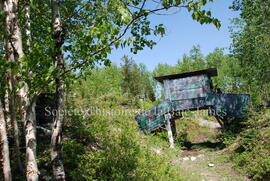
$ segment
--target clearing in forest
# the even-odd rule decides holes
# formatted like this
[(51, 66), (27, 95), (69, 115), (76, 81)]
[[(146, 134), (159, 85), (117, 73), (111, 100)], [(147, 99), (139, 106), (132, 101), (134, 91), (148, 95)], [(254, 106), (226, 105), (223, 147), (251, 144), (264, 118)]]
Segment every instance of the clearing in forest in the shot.
[(227, 148), (221, 149), (220, 144), (215, 138), (220, 131), (219, 126), (216, 122), (201, 119), (197, 128), (188, 128), (192, 135), (190, 137), (190, 142), (186, 143), (186, 149), (182, 150), (176, 147), (178, 156), (172, 158), (171, 162), (175, 168), (177, 168), (182, 172), (184, 177), (188, 180), (195, 181), (248, 181), (248, 178), (240, 174), (233, 169), (232, 164), (225, 159)]

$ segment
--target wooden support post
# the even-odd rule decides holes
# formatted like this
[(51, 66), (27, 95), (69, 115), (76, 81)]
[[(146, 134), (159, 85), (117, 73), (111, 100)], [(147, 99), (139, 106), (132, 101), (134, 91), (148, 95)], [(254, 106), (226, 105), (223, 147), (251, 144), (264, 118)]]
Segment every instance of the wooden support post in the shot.
[(173, 138), (176, 138), (177, 134), (176, 126), (175, 119), (174, 117), (172, 120), (171, 118), (171, 126), (172, 130)]
[(217, 121), (218, 121), (221, 126), (223, 131), (229, 130), (228, 129), (229, 127), (228, 118), (224, 117), (215, 116)]
[(170, 148), (174, 148), (174, 142), (172, 130), (171, 126), (171, 122), (170, 121), (171, 117), (170, 113), (169, 113), (165, 115), (165, 119), (167, 122), (166, 127), (168, 134), (169, 141), (170, 145)]

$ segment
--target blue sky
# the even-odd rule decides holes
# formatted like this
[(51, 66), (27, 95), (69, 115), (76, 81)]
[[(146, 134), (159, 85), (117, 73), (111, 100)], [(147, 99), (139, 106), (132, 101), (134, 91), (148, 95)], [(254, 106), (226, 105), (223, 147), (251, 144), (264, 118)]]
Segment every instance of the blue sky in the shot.
[[(166, 63), (171, 65), (176, 64), (179, 58), (181, 58), (184, 53), (188, 53), (192, 46), (197, 44), (201, 46), (202, 53), (206, 55), (211, 52), (217, 47), (222, 48), (229, 48), (231, 41), (228, 26), (230, 26), (230, 18), (237, 17), (239, 16), (239, 13), (231, 10), (228, 6), (231, 6), (233, 0), (217, 0), (212, 3), (210, 3), (204, 8), (212, 11), (212, 15), (217, 18), (221, 21), (221, 26), (220, 30), (217, 30), (214, 25), (202, 25), (192, 19), (189, 13), (185, 9), (176, 14), (167, 16), (151, 16), (151, 20), (154, 24), (158, 24), (163, 23), (167, 31), (165, 36), (159, 40), (156, 46), (152, 49), (146, 48), (142, 51), (138, 52), (136, 55), (129, 52), (129, 48), (114, 50), (109, 57), (114, 63), (120, 64), (122, 55), (127, 55), (132, 58), (138, 63), (144, 63), (151, 72), (159, 63)], [(224, 50), (228, 53), (228, 49)]]

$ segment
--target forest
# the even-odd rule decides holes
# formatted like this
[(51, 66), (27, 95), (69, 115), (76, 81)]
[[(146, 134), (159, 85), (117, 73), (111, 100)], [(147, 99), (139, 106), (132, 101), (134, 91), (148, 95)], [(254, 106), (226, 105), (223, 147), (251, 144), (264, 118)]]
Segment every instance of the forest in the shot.
[[(270, 0), (233, 0), (229, 9), (240, 13), (239, 17), (231, 20), (230, 32), (231, 42), (228, 52), (224, 47), (218, 47), (206, 55), (202, 53), (202, 47), (198, 45), (190, 46), (190, 51), (180, 55), (176, 64), (159, 63), (151, 72), (146, 65), (127, 55), (123, 55), (120, 64), (112, 62), (108, 57), (114, 50), (128, 47), (133, 55), (147, 48), (152, 48), (159, 43), (154, 37), (161, 38), (165, 36), (167, 30), (163, 24), (156, 24), (151, 20), (150, 16), (162, 16), (185, 9), (193, 20), (201, 24), (212, 24), (218, 29), (223, 25), (206, 7), (208, 3), (216, 3), (211, 0), (87, 0), (80, 1), (71, 0), (0, 0), (0, 74), (0, 111), (1, 165), (0, 180), (7, 181), (17, 180), (38, 181), (64, 181), (113, 180), (120, 181), (133, 180), (188, 181), (215, 180), (246, 180), (265, 181), (270, 180), (270, 18)], [(154, 77), (200, 70), (216, 67), (218, 75), (212, 78), (214, 87), (225, 93), (250, 94), (248, 115), (242, 119), (230, 119), (228, 130), (221, 129), (216, 119), (203, 110), (188, 112), (182, 117), (176, 120), (175, 148), (170, 148), (166, 130), (161, 129), (150, 133), (139, 128), (135, 116), (165, 100), (163, 87)]]

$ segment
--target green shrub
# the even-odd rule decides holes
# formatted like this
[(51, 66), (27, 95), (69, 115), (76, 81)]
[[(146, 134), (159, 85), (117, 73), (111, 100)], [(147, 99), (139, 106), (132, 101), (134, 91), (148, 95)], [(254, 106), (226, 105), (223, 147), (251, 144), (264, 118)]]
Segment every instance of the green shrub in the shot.
[(181, 129), (179, 132), (178, 130), (175, 140), (176, 145), (180, 147), (180, 148), (184, 148), (185, 147), (187, 142), (188, 142), (188, 133), (186, 129)]
[(235, 137), (236, 139), (237, 135), (230, 131), (224, 131), (226, 132), (222, 132), (219, 136), (218, 134), (217, 138), (223, 145), (223, 147), (225, 147), (235, 142)]
[[(151, 147), (159, 144), (163, 144), (164, 139), (156, 135), (155, 140), (152, 135), (146, 135), (142, 136), (138, 130), (138, 126), (132, 115), (127, 114), (110, 116), (100, 114), (102, 115), (91, 115), (87, 117), (77, 116), (70, 116), (65, 123), (65, 133), (66, 138), (63, 144), (64, 160), (65, 168), (68, 180), (84, 181), (93, 180), (114, 180), (119, 181), (134, 180), (138, 181), (145, 180), (181, 180), (179, 172), (175, 172), (169, 163), (166, 154), (162, 155), (158, 155), (151, 150)], [(107, 98), (106, 106), (102, 103), (97, 103), (95, 106), (112, 110), (131, 109), (134, 107), (123, 107), (120, 102), (109, 105), (114, 100)]]
[(270, 180), (270, 137), (269, 116), (269, 112), (264, 112), (266, 113), (254, 114), (246, 123), (247, 126), (245, 130), (240, 133), (237, 138), (238, 147), (231, 156), (231, 159), (234, 163), (236, 168), (242, 171), (254, 180), (261, 181)]

